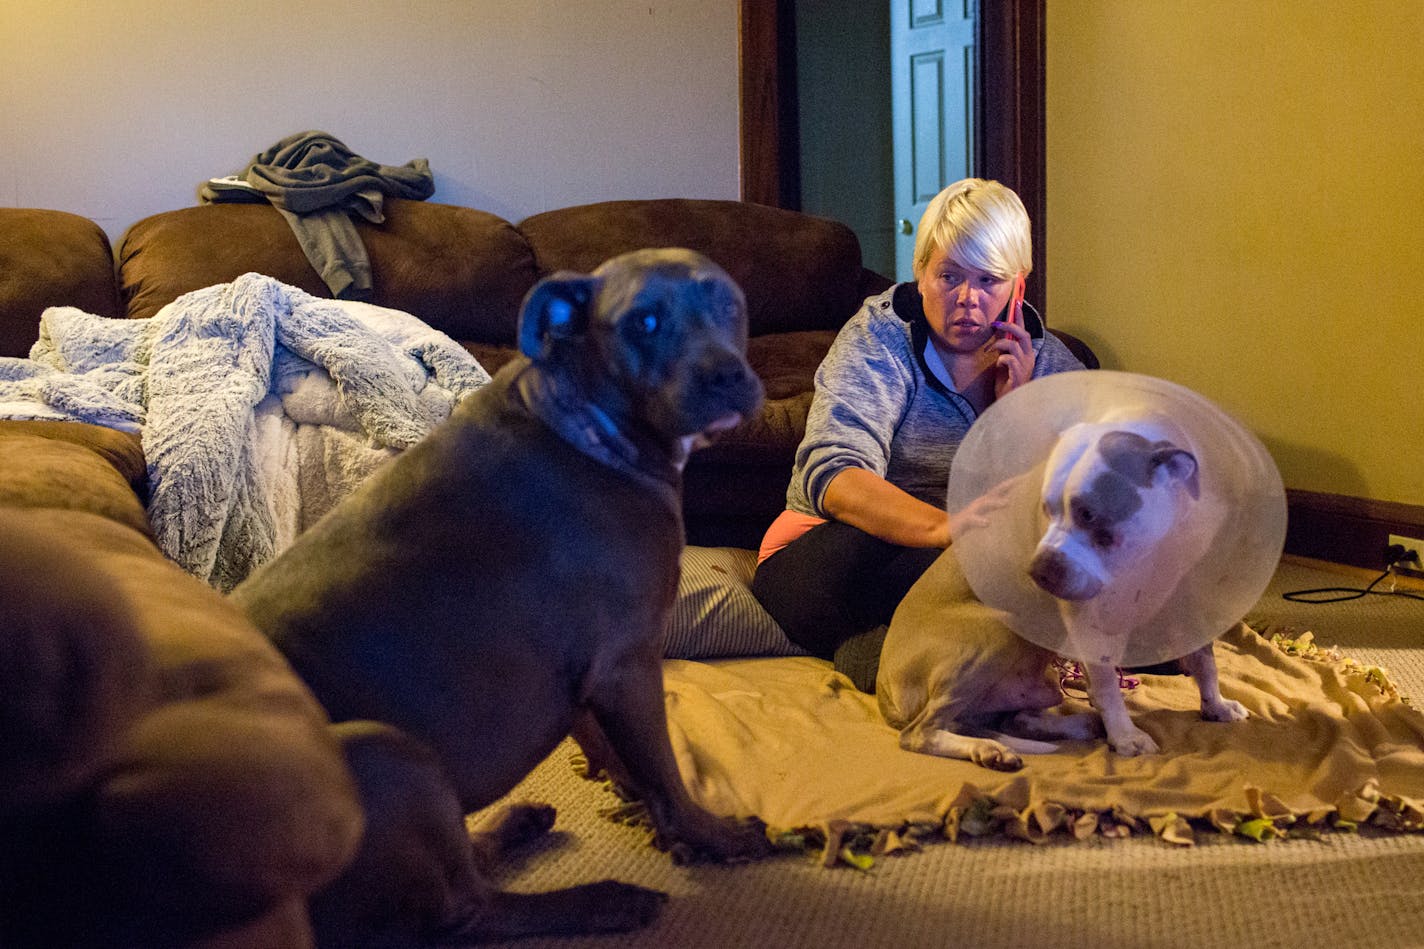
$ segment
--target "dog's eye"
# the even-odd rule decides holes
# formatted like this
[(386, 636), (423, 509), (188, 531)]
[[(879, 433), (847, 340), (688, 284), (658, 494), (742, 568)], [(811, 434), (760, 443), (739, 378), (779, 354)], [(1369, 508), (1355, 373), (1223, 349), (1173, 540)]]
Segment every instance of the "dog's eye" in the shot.
[(648, 309), (641, 309), (631, 313), (629, 319), (630, 325), (648, 336), (657, 332), (661, 325), (661, 316), (656, 310)]

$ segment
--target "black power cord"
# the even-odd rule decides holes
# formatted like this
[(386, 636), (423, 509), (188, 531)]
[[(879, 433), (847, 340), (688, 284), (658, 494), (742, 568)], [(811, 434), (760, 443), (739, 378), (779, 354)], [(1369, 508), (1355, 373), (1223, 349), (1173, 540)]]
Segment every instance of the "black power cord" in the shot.
[(1367, 595), (1392, 596), (1424, 601), (1424, 595), (1400, 590), (1379, 590), (1373, 589), (1388, 577), (1393, 567), (1402, 562), (1412, 562), (1416, 567), (1420, 566), (1418, 554), (1394, 543), (1386, 549), (1386, 565), (1384, 571), (1364, 588), (1330, 587), (1292, 591), (1281, 594), (1283, 599), (1293, 602), (1319, 604), (1342, 602), (1361, 598)]

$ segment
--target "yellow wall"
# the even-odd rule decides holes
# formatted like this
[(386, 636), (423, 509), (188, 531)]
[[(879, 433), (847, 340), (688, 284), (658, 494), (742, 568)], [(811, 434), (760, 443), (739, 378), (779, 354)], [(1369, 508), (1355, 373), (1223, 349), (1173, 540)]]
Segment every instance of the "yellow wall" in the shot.
[(1243, 420), (1271, 449), (1288, 487), (1424, 505), (1424, 1), (1394, 0), (1047, 0), (1047, 209), (1048, 311), (1054, 325), (1083, 336), (1103, 355), (1105, 367), (1158, 375), (1195, 388)]

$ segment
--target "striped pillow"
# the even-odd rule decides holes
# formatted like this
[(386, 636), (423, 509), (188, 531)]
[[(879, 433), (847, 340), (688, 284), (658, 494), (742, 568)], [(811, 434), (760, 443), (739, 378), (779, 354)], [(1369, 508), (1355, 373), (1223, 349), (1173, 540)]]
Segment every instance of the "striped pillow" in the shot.
[(806, 655), (804, 651), (791, 642), (751, 593), (749, 586), (756, 564), (756, 551), (740, 548), (687, 546), (682, 555), (679, 589), (666, 634), (663, 654), (668, 658), (691, 659), (765, 655), (769, 656)]

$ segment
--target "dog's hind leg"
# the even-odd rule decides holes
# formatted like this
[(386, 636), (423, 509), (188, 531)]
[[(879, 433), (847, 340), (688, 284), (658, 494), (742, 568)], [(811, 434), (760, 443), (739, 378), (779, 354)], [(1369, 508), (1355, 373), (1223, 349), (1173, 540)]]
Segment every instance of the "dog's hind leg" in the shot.
[(954, 724), (944, 703), (932, 699), (929, 705), (901, 731), (899, 744), (902, 749), (913, 752), (970, 761), (986, 768), (1003, 771), (1016, 771), (1023, 767), (1022, 758), (1002, 742), (989, 738), (969, 736), (952, 730), (949, 726)]
[(1224, 722), (1239, 721), (1248, 717), (1249, 711), (1240, 703), (1223, 697), (1220, 691), (1218, 674), (1213, 652), (1214, 643), (1209, 644), (1180, 659), (1181, 666), (1196, 682), (1201, 698), (1202, 717), (1209, 721)]
[(970, 761), (980, 766), (999, 771), (1015, 771), (1022, 768), (1023, 761), (1020, 755), (1001, 742), (993, 739), (973, 737), (945, 730), (930, 728), (908, 733), (902, 732), (900, 745), (904, 749), (913, 752)]
[(487, 873), (491, 873), (511, 853), (548, 833), (554, 824), (556, 812), (552, 806), (540, 803), (522, 802), (496, 808), (480, 816), (470, 831), (470, 843), (476, 865)]
[(454, 788), (430, 749), (398, 730), (373, 722), (349, 722), (335, 725), (366, 811), (366, 832), (357, 855), (339, 878), (311, 899), (309, 906), (320, 949), (355, 949), (468, 944), (507, 937), (625, 931), (651, 922), (667, 898), (660, 892), (612, 881), (538, 894), (511, 894), (496, 889), (479, 865), (549, 829), (554, 809), (537, 805), (517, 806), (496, 813), (485, 828), (468, 832)]

